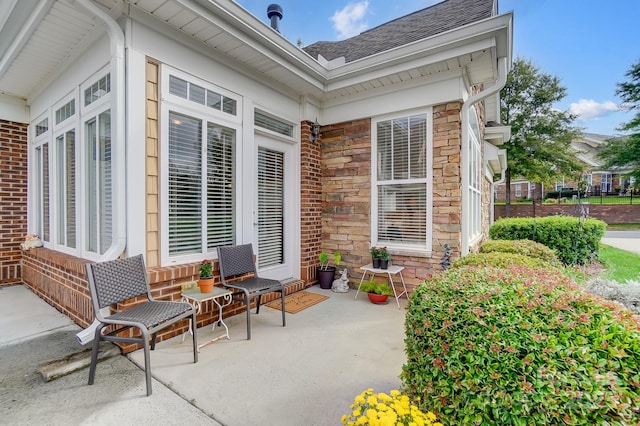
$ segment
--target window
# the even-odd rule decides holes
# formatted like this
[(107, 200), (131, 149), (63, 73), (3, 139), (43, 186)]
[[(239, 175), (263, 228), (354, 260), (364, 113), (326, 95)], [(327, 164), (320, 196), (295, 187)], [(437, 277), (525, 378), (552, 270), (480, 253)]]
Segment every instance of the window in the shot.
[(235, 244), (235, 169), (234, 165), (236, 137), (236, 130), (170, 110), (169, 115), (168, 168), (168, 256), (192, 254), (206, 254), (218, 246)]
[(210, 90), (170, 74), (169, 81), (169, 93), (191, 101), (234, 116), (237, 114), (237, 101), (214, 91)]
[(75, 130), (69, 130), (56, 138), (56, 172), (57, 228), (57, 243), (74, 249), (76, 246), (76, 162), (75, 158), (76, 152), (76, 139)]
[(33, 222), (34, 232), (38, 233), (44, 242), (54, 248), (80, 257), (96, 259), (107, 251), (112, 242), (113, 195), (111, 189), (112, 168), (111, 163), (111, 130), (110, 77), (108, 72), (103, 71), (82, 85), (76, 86), (64, 99), (47, 109), (44, 115), (33, 124), (33, 151), (32, 180), (33, 208), (30, 212)]
[(290, 124), (274, 118), (257, 110), (254, 113), (254, 122), (255, 126), (275, 132), (285, 136), (293, 137), (293, 132), (294, 126)]
[(521, 184), (516, 184), (515, 187), (515, 196), (519, 198), (520, 197), (522, 196), (522, 191)]
[(557, 191), (561, 191), (565, 186), (564, 177), (560, 180), (556, 180), (555, 186), (555, 190)]
[(167, 142), (161, 145), (161, 188), (161, 218), (161, 263), (186, 262), (210, 257), (218, 246), (236, 244), (238, 232), (238, 216), (236, 162), (238, 134), (242, 128), (241, 117), (237, 117), (237, 110), (241, 110), (240, 97), (230, 92), (163, 65), (161, 75), (163, 99), (161, 106), (162, 136)]
[(602, 173), (601, 176), (601, 191), (604, 192), (611, 192), (612, 184), (612, 174), (610, 173)]
[(86, 221), (85, 246), (87, 251), (104, 254), (111, 244), (112, 240), (112, 231), (111, 150), (111, 115), (109, 109), (85, 121), (86, 157)]
[(427, 114), (417, 114), (414, 115), (375, 122), (375, 158), (374, 175), (375, 183), (373, 204), (377, 210), (373, 213), (374, 221), (373, 225), (374, 245), (386, 245), (406, 248), (423, 249), (431, 248), (427, 236), (427, 194), (428, 176), (427, 163), (428, 159)]
[(469, 135), (470, 139), (469, 144), (469, 152), (467, 166), (469, 171), (468, 176), (468, 222), (469, 242), (480, 236), (482, 231), (481, 226), (482, 209), (481, 196), (482, 168), (482, 156), (480, 140), (480, 131), (477, 113), (473, 106), (469, 113)]
[(50, 186), (49, 165), (50, 157), (49, 153), (50, 139), (48, 119), (46, 118), (37, 123), (35, 127), (35, 141), (34, 170), (32, 183), (33, 187), (35, 211), (32, 212), (34, 220), (34, 231), (45, 243), (50, 242)]

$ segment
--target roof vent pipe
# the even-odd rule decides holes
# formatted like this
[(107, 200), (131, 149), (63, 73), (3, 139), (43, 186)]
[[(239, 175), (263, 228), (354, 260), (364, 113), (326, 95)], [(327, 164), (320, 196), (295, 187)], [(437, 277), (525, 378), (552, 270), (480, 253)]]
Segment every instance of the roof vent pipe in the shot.
[(267, 9), (267, 15), (271, 22), (271, 27), (275, 30), (279, 32), (279, 21), (283, 16), (283, 10), (281, 6), (277, 4), (270, 4)]

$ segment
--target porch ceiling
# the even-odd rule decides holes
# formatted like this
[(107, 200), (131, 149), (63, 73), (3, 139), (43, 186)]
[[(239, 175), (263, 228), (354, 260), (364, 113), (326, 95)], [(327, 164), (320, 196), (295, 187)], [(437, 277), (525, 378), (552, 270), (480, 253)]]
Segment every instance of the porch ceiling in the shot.
[[(161, 22), (171, 26), (183, 36), (208, 47), (204, 52), (233, 61), (235, 69), (269, 84), (275, 89), (324, 101), (353, 95), (418, 79), (462, 71), (472, 84), (495, 81), (496, 48), (488, 40), (496, 41), (494, 36), (488, 37), (480, 30), (473, 40), (464, 33), (465, 43), (451, 44), (451, 36), (435, 36), (443, 39), (437, 43), (426, 40), (363, 60), (339, 66), (323, 64), (286, 40), (283, 36), (231, 0), (92, 0), (111, 16), (117, 18), (124, 13), (151, 23)], [(5, 0), (10, 6), (0, 13), (0, 95), (22, 99), (27, 103), (54, 79), (87, 47), (104, 33), (103, 23), (82, 10), (77, 0)]]

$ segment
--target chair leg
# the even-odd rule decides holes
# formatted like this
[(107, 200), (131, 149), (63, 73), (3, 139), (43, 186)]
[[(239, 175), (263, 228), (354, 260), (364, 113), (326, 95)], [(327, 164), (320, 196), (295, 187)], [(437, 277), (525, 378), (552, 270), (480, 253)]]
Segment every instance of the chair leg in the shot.
[(145, 376), (146, 380), (147, 396), (150, 396), (152, 393), (151, 370), (150, 357), (149, 337), (146, 331), (142, 331), (143, 337), (143, 345), (145, 365)]
[(247, 340), (251, 340), (251, 334), (250, 313), (250, 299), (249, 295), (246, 291), (245, 294), (246, 311), (247, 321)]
[(281, 299), (282, 317), (282, 321), (283, 327), (286, 326), (285, 313), (285, 289), (283, 288), (281, 292)]
[(198, 348), (197, 339), (196, 332), (197, 334), (196, 321), (196, 314), (194, 309), (191, 319), (191, 323), (193, 332), (192, 336), (193, 340), (194, 364), (198, 362)]
[(261, 295), (258, 295), (257, 298), (257, 303), (256, 314), (259, 314), (259, 311), (261, 303)]
[(156, 341), (157, 333), (158, 332), (154, 333), (153, 333), (151, 337), (151, 350), (155, 350)]
[(88, 384), (91, 385), (94, 383), (96, 369), (99, 349), (100, 339), (101, 335), (101, 331), (104, 326), (102, 323), (96, 329), (93, 342), (89, 376)]

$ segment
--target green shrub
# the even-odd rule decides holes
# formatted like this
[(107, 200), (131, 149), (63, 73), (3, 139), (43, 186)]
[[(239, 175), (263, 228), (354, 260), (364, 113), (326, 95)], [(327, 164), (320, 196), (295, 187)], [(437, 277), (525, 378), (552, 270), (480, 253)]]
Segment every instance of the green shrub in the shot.
[(455, 261), (452, 266), (455, 267), (472, 266), (486, 266), (502, 268), (509, 266), (525, 266), (542, 268), (550, 266), (549, 263), (541, 259), (535, 258), (520, 254), (515, 253), (495, 252), (491, 252), (489, 253), (469, 254)]
[(407, 363), (402, 368), (403, 391), (423, 410), (432, 410), (445, 424), (458, 425), (637, 424), (640, 417), (640, 332), (629, 311), (613, 306), (582, 291), (558, 270), (512, 267), (507, 269), (467, 267), (450, 269), (422, 283), (411, 296), (405, 322)]
[(490, 228), (490, 237), (495, 240), (500, 239), (514, 240), (527, 239), (541, 243), (554, 250), (562, 263), (566, 265), (581, 265), (590, 262), (597, 254), (600, 241), (606, 229), (606, 223), (596, 219), (587, 219), (565, 216), (550, 216), (542, 218), (510, 218), (497, 220)]
[(560, 266), (559, 260), (555, 252), (548, 247), (540, 243), (529, 240), (488, 240), (483, 243), (480, 249), (481, 253), (499, 252), (506, 253), (514, 253), (544, 260), (551, 266)]

